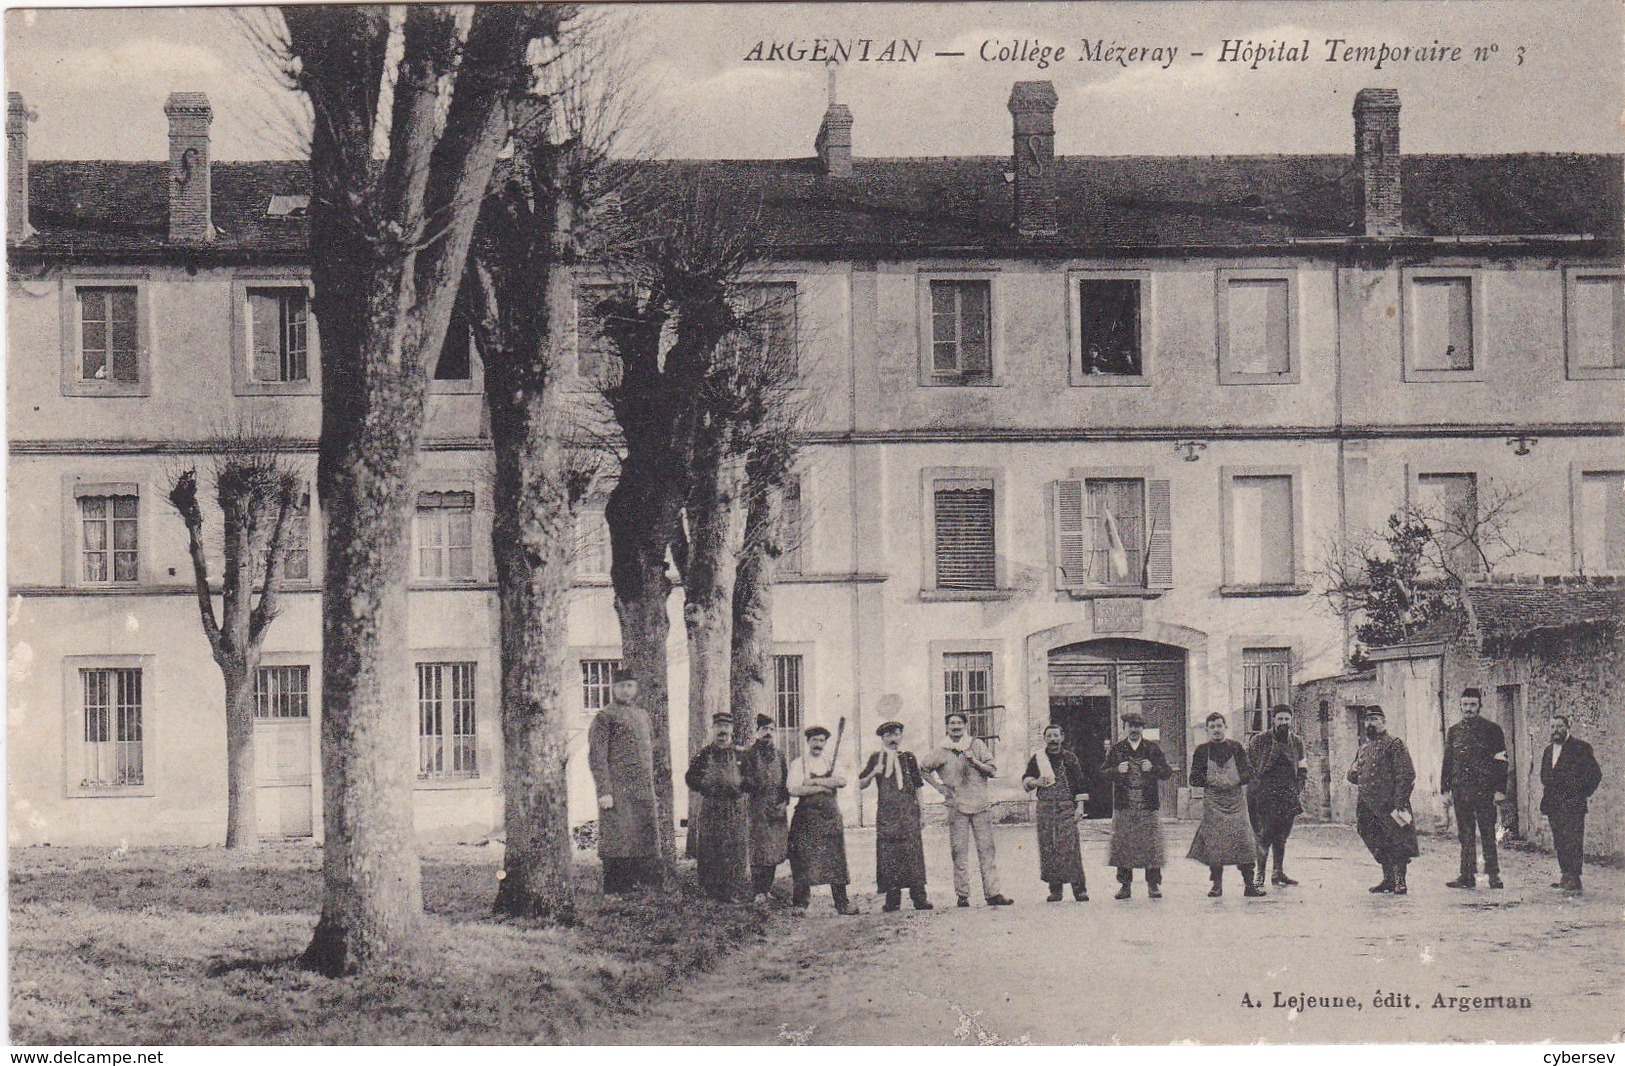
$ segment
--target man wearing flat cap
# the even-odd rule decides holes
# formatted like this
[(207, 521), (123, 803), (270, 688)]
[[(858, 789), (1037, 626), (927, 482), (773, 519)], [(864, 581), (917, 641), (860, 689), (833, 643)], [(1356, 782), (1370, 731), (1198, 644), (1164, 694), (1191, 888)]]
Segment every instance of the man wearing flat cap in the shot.
[(612, 676), (612, 703), (596, 713), (588, 732), (588, 757), (597, 795), (598, 815), (598, 850), (603, 863), (605, 892), (617, 893), (629, 891), (640, 885), (658, 885), (661, 880), (650, 725), (646, 712), (635, 703), (639, 685), (633, 672), (618, 666)]
[(1370, 892), (1403, 895), (1408, 894), (1407, 869), (1409, 861), (1420, 853), (1410, 802), (1415, 779), (1414, 764), (1403, 741), (1387, 732), (1385, 712), (1377, 705), (1366, 710), (1366, 737), (1348, 774), (1349, 782), (1358, 786), (1357, 831), (1373, 857), (1382, 866), (1383, 878)]
[(836, 911), (842, 915), (858, 914), (857, 907), (849, 902), (847, 894), (848, 872), (844, 845), (844, 825), (836, 797), (847, 781), (833, 766), (833, 753), (826, 751), (831, 731), (821, 725), (804, 729), (805, 754), (789, 763), (787, 789), (798, 800), (789, 827), (788, 850), (792, 870), (794, 911), (798, 915), (804, 915), (810, 903), (811, 887), (828, 883)]
[(1113, 898), (1123, 900), (1131, 899), (1134, 868), (1144, 869), (1149, 898), (1161, 898), (1162, 868), (1165, 864), (1166, 846), (1160, 819), (1160, 782), (1171, 777), (1173, 771), (1159, 745), (1144, 737), (1145, 720), (1139, 712), (1131, 711), (1120, 716), (1126, 735), (1109, 749), (1101, 770), (1113, 789), (1113, 824), (1108, 863), (1115, 867), (1120, 889)]
[(1446, 883), (1446, 887), (1461, 889), (1475, 888), (1478, 856), (1475, 837), (1482, 839), (1485, 871), (1490, 889), (1502, 889), (1495, 831), (1499, 802), (1505, 800), (1508, 766), (1504, 733), (1500, 725), (1481, 716), (1482, 697), (1478, 687), (1465, 687), (1459, 701), (1462, 718), (1447, 731), (1440, 782), (1442, 797), (1452, 801), (1460, 848), (1460, 870), (1458, 878)]
[(900, 909), (902, 891), (906, 889), (916, 910), (934, 909), (927, 899), (921, 816), (918, 794), (924, 783), (914, 754), (901, 748), (905, 727), (898, 721), (886, 721), (876, 729), (882, 748), (872, 753), (859, 779), (860, 789), (875, 785), (877, 792), (876, 827), (876, 868), (877, 890), (885, 895), (884, 911), (893, 912)]
[(997, 773), (992, 754), (980, 739), (969, 736), (967, 714), (953, 710), (945, 716), (945, 742), (932, 750), (920, 764), (923, 779), (943, 794), (948, 811), (954, 885), (958, 907), (969, 907), (970, 884), (969, 859), (973, 838), (986, 902), (991, 906), (1008, 906), (1014, 902), (1000, 892), (993, 832), (993, 816), (987, 781)]
[(694, 756), (684, 778), (686, 786), (704, 798), (696, 831), (696, 852), (699, 886), (708, 896), (723, 902), (742, 902), (750, 897), (747, 850), (749, 835), (745, 796), (755, 788), (750, 757), (733, 745), (733, 716), (726, 712), (712, 715), (713, 734), (711, 742)]
[(753, 896), (758, 904), (767, 902), (777, 874), (777, 867), (786, 860), (788, 843), (788, 806), (790, 798), (786, 785), (788, 773), (785, 759), (775, 743), (775, 720), (768, 714), (756, 714), (754, 742), (750, 750), (753, 777), (756, 787), (747, 800), (749, 823), (749, 850)]

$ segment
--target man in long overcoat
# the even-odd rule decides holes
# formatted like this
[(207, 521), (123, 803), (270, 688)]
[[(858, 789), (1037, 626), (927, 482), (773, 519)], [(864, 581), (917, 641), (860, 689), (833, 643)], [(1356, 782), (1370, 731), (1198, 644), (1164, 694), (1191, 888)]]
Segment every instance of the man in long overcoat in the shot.
[(1460, 696), (1461, 719), (1447, 731), (1440, 782), (1441, 794), (1453, 804), (1460, 847), (1460, 875), (1445, 886), (1461, 889), (1475, 888), (1478, 857), (1475, 836), (1482, 839), (1485, 871), (1490, 889), (1502, 889), (1495, 833), (1498, 802), (1505, 800), (1508, 765), (1504, 733), (1500, 725), (1481, 716), (1481, 690), (1468, 686)]
[(1257, 843), (1257, 881), (1262, 884), (1270, 854), (1275, 855), (1272, 883), (1278, 886), (1291, 886), (1299, 883), (1287, 875), (1284, 868), (1286, 845), (1296, 818), (1303, 811), (1301, 796), (1307, 778), (1307, 768), (1303, 743), (1291, 730), (1293, 715), (1290, 706), (1278, 705), (1271, 710), (1272, 728), (1253, 739), (1248, 753), (1255, 777), (1248, 789), (1249, 812)]
[(1159, 745), (1144, 737), (1145, 720), (1138, 711), (1129, 711), (1120, 717), (1127, 735), (1108, 750), (1102, 772), (1113, 788), (1113, 824), (1108, 863), (1115, 867), (1120, 889), (1114, 898), (1120, 900), (1131, 899), (1133, 869), (1144, 868), (1149, 898), (1161, 899), (1162, 868), (1165, 864), (1166, 844), (1160, 821), (1160, 782), (1172, 778), (1173, 771)]
[(723, 902), (742, 902), (749, 892), (747, 795), (755, 790), (753, 758), (733, 745), (733, 715), (724, 712), (713, 715), (713, 741), (696, 753), (685, 775), (685, 784), (704, 798), (704, 811), (696, 829), (696, 852), (699, 886), (709, 896)]
[(755, 737), (750, 753), (753, 764), (752, 773), (756, 785), (747, 802), (749, 821), (749, 853), (753, 894), (757, 903), (766, 903), (777, 873), (777, 867), (786, 860), (788, 843), (788, 806), (790, 798), (787, 788), (787, 763), (775, 743), (774, 719), (766, 714), (758, 714), (755, 719)]
[(1385, 711), (1374, 705), (1366, 712), (1366, 739), (1360, 747), (1354, 767), (1348, 772), (1348, 781), (1358, 786), (1357, 828), (1362, 840), (1383, 870), (1383, 880), (1370, 888), (1371, 893), (1408, 894), (1406, 874), (1409, 861), (1420, 853), (1411, 805), (1411, 795), (1415, 780), (1414, 764), (1402, 740), (1387, 733)]
[(1551, 722), (1551, 741), (1541, 757), (1540, 776), (1543, 790), (1540, 811), (1548, 817), (1561, 873), (1560, 880), (1552, 885), (1573, 894), (1580, 894), (1585, 822), (1589, 799), (1599, 786), (1602, 775), (1591, 745), (1569, 734), (1569, 719), (1563, 715), (1553, 715)]
[(598, 850), (603, 863), (605, 892), (626, 892), (640, 885), (658, 885), (661, 880), (650, 725), (646, 712), (634, 702), (638, 691), (638, 680), (630, 671), (618, 667), (613, 675), (611, 704), (597, 712), (588, 731), (588, 755), (598, 803)]

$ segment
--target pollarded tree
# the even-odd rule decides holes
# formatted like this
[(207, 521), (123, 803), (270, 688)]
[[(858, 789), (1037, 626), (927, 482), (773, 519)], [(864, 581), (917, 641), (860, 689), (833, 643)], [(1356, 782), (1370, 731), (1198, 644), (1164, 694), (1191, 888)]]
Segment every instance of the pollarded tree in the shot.
[(214, 605), (197, 466), (181, 470), (171, 481), (168, 498), (185, 523), (202, 628), (224, 681), (227, 749), (227, 847), (250, 849), (258, 845), (254, 740), (255, 680), (267, 631), (279, 612), (278, 600), (287, 556), (293, 543), (303, 489), (301, 477), (287, 458), (282, 438), (257, 426), (243, 425), (218, 439), (205, 476), (222, 513), (223, 565), (220, 580), (221, 611), (217, 617)]
[(321, 917), (303, 962), (328, 975), (363, 969), (410, 953), (422, 921), (421, 879), (411, 817), (414, 768), (407, 670), (407, 583), (412, 484), (424, 422), (429, 364), (444, 344), (479, 207), (509, 131), (510, 109), (533, 84), (532, 44), (554, 35), (568, 10), (553, 5), (494, 4), (465, 6), (290, 6), (283, 9), (289, 75), (310, 102), (312, 112), (310, 246), (315, 311), (322, 325), (322, 425), (317, 479), (327, 518), (323, 608), (324, 893)]

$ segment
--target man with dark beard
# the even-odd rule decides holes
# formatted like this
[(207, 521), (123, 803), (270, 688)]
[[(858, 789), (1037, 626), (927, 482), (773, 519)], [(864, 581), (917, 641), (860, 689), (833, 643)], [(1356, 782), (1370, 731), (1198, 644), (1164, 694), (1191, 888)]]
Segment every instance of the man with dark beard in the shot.
[(1248, 754), (1255, 776), (1248, 790), (1249, 812), (1257, 843), (1256, 883), (1262, 885), (1270, 853), (1274, 856), (1273, 885), (1292, 886), (1299, 883), (1287, 875), (1284, 866), (1286, 843), (1298, 814), (1302, 813), (1301, 794), (1306, 781), (1307, 769), (1303, 743), (1291, 730), (1293, 712), (1287, 705), (1277, 705), (1272, 710), (1272, 728), (1253, 739)]
[(755, 719), (756, 731), (750, 753), (756, 788), (747, 801), (749, 824), (749, 850), (753, 896), (758, 905), (768, 902), (778, 866), (787, 859), (788, 815), (787, 765), (783, 755), (777, 748), (774, 737), (774, 719), (767, 714), (758, 714)]
[(1348, 782), (1358, 785), (1357, 830), (1362, 840), (1383, 869), (1383, 880), (1368, 890), (1373, 893), (1408, 894), (1406, 876), (1409, 860), (1420, 855), (1410, 800), (1415, 778), (1414, 764), (1403, 741), (1387, 733), (1385, 713), (1380, 706), (1371, 706), (1366, 711), (1366, 739), (1360, 747), (1354, 767), (1348, 772)]
[(699, 885), (708, 896), (723, 902), (742, 902), (749, 888), (747, 861), (748, 836), (745, 795), (754, 790), (751, 761), (747, 753), (735, 747), (733, 740), (733, 718), (729, 712), (713, 714), (713, 740), (695, 755), (685, 775), (685, 784), (704, 798), (704, 808), (698, 821), (696, 851)]
[(1570, 734), (1568, 717), (1554, 714), (1551, 720), (1551, 743), (1541, 757), (1540, 776), (1543, 792), (1539, 810), (1548, 817), (1561, 874), (1559, 882), (1552, 885), (1574, 895), (1582, 893), (1581, 877), (1585, 824), (1588, 801), (1601, 782), (1601, 771), (1590, 745)]

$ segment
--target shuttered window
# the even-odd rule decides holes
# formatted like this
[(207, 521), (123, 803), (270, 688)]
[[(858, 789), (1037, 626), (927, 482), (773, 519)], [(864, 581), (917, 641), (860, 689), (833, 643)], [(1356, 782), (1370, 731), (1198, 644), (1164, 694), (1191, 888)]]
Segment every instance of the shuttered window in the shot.
[(787, 476), (781, 491), (779, 522), (780, 555), (777, 561), (777, 569), (784, 574), (797, 575), (803, 573), (803, 545), (804, 537), (802, 489), (800, 478), (792, 474)]
[(1230, 483), (1231, 522), (1230, 537), (1231, 565), (1229, 581), (1239, 585), (1292, 584), (1296, 578), (1293, 491), (1292, 477), (1284, 476), (1237, 476)]
[(756, 352), (770, 360), (785, 373), (793, 373), (796, 366), (797, 306), (797, 285), (793, 282), (748, 283), (738, 287), (731, 302), (742, 322), (743, 342), (749, 351)]
[(1572, 368), (1586, 370), (1625, 368), (1625, 281), (1617, 274), (1577, 274), (1570, 275), (1569, 300), (1569, 319), (1570, 363)]
[(417, 578), (429, 581), (468, 581), (473, 579), (473, 522), (474, 494), (466, 491), (420, 493), (414, 522), (417, 554)]
[(1625, 472), (1588, 472), (1582, 473), (1578, 511), (1579, 570), (1591, 573), (1625, 572)]
[[(310, 538), (311, 498), (308, 490), (301, 490), (288, 516), (282, 532), (284, 553), (282, 577), (284, 581), (308, 581), (310, 574)], [(265, 571), (268, 555), (268, 545), (258, 550), (256, 554), (254, 574), (256, 583), (260, 581)]]
[(611, 539), (603, 501), (596, 501), (582, 506), (575, 515), (575, 539), (573, 560), (574, 572), (577, 577), (604, 577), (610, 573), (612, 558)]
[(1480, 569), (1481, 559), (1470, 537), (1463, 534), (1477, 528), (1478, 508), (1475, 474), (1469, 473), (1423, 473), (1416, 477), (1416, 508), (1436, 532), (1448, 569), (1458, 575), (1470, 574)]
[(931, 369), (933, 380), (944, 383), (971, 384), (989, 382), (992, 376), (990, 312), (991, 308), (991, 283), (985, 280), (938, 280), (930, 282), (932, 353)]
[(1053, 486), (1053, 533), (1057, 588), (1074, 590), (1111, 587), (1170, 588), (1173, 583), (1170, 488), (1168, 481), (1120, 478), (1088, 478), (1057, 481)]
[(996, 588), (995, 525), (994, 489), (990, 481), (937, 481), (934, 488), (935, 560), (936, 587), (940, 589), (987, 590)]
[(1411, 336), (1413, 347), (1411, 362), (1414, 369), (1425, 371), (1466, 371), (1474, 368), (1475, 339), (1473, 328), (1472, 281), (1467, 277), (1428, 277), (1412, 279), (1411, 306), (1413, 313)]
[(265, 383), (291, 383), (308, 381), (308, 302), (304, 288), (250, 288), (248, 294), (252, 356), (251, 372), (254, 381)]
[(1221, 354), (1226, 371), (1241, 375), (1287, 375), (1290, 370), (1289, 308), (1290, 304), (1289, 280), (1282, 278), (1230, 278), (1225, 283), (1224, 349)]

